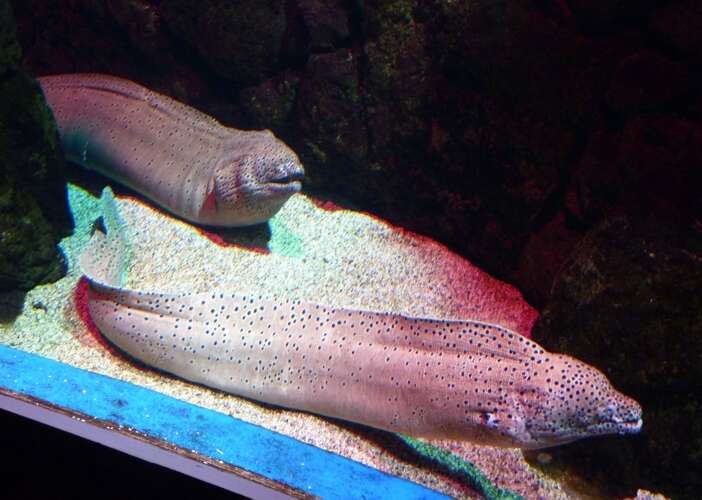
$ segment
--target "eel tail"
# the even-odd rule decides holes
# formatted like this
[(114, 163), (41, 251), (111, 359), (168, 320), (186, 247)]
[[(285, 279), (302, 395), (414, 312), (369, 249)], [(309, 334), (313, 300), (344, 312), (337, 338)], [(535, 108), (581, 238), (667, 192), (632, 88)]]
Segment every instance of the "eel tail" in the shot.
[(79, 258), (79, 265), (84, 275), (95, 285), (102, 285), (119, 288), (123, 285), (129, 261), (129, 246), (124, 223), (121, 218), (115, 197), (110, 187), (104, 187), (100, 201), (102, 212), (102, 220), (105, 232), (95, 229), (86, 248)]

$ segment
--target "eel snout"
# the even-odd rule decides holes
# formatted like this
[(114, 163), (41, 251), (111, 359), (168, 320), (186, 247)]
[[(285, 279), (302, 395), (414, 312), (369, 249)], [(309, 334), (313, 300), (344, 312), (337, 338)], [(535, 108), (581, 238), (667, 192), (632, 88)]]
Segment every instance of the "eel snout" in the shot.
[(527, 432), (529, 436), (528, 448), (540, 448), (553, 446), (588, 437), (612, 434), (634, 434), (642, 429), (642, 409), (638, 402), (615, 389), (605, 375), (597, 369), (569, 356), (551, 353), (546, 354), (542, 364), (543, 368), (533, 375), (540, 395), (536, 400), (523, 402), (527, 415)]
[(305, 173), (302, 165), (298, 162), (292, 161), (288, 161), (278, 165), (273, 169), (273, 173), (267, 184), (275, 189), (281, 189), (295, 193), (300, 191), (303, 183)]
[(617, 394), (618, 397), (603, 408), (597, 412), (598, 421), (588, 426), (588, 432), (594, 435), (601, 434), (616, 433), (621, 435), (638, 433), (642, 428), (643, 423), (642, 416), (642, 409), (638, 402), (628, 397), (621, 394)]

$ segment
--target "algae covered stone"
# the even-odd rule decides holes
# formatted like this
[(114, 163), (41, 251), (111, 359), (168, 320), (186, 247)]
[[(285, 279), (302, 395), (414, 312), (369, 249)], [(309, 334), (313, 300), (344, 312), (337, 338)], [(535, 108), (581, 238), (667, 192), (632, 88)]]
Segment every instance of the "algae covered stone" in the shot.
[[(582, 473), (600, 480), (615, 495), (627, 494), (637, 485), (659, 490), (676, 498), (695, 498), (702, 484), (698, 472), (702, 466), (702, 310), (702, 296), (699, 291), (702, 280), (702, 235), (698, 229), (682, 227), (661, 220), (652, 224), (622, 217), (608, 219), (585, 238), (563, 268), (554, 285), (553, 298), (534, 328), (534, 338), (548, 348), (572, 355), (602, 368), (616, 385), (639, 400), (644, 408), (644, 432), (640, 436), (624, 439), (603, 439), (583, 445), (575, 444), (554, 451), (555, 459), (565, 461)], [(611, 470), (617, 470), (617, 482), (611, 481)]]
[(19, 289), (26, 290), (38, 284), (60, 278), (65, 271), (65, 263), (55, 244), (72, 228), (67, 208), (63, 178), (63, 160), (57, 142), (55, 125), (37, 84), (16, 67), (19, 51), (14, 35), (14, 22), (7, 2), (0, 2), (0, 95), (0, 152), (2, 156), (2, 169), (0, 173), (0, 291)]

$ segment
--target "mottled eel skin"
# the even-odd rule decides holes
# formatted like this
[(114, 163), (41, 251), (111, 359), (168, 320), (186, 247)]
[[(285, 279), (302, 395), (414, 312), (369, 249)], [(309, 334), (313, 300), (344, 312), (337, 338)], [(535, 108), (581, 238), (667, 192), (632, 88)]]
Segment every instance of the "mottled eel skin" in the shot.
[(300, 190), (304, 171), (296, 154), (269, 131), (244, 131), (225, 127), (211, 117), (183, 104), (124, 79), (98, 74), (67, 74), (42, 77), (38, 79), (56, 120), (62, 145), (68, 159), (87, 168), (95, 170), (134, 189), (169, 211), (191, 222), (217, 226), (242, 226), (264, 222), (274, 215), (291, 195)]
[[(535, 343), (500, 326), (472, 321), (454, 321), (409, 317), (397, 314), (331, 307), (289, 299), (226, 293), (172, 294), (144, 292), (122, 288), (118, 274), (126, 247), (116, 217), (106, 217), (107, 236), (96, 232), (90, 245), (80, 262), (90, 284), (89, 313), (100, 331), (116, 346), (140, 361), (188, 380), (256, 400), (366, 424), (370, 426), (419, 437), (446, 438), (510, 447), (541, 448), (599, 434), (639, 432), (642, 424), (640, 405), (615, 390), (600, 371), (571, 357), (548, 352)], [(110, 197), (102, 196), (106, 214), (110, 212)]]

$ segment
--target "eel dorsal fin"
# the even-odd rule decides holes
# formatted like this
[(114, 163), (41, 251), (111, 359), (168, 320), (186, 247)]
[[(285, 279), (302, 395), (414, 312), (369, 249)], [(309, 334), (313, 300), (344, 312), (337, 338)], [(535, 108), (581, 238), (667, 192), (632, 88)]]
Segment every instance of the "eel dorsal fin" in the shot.
[(122, 287), (129, 260), (129, 248), (124, 229), (124, 224), (119, 214), (116, 200), (112, 191), (109, 187), (104, 187), (101, 198), (102, 217), (106, 234), (97, 229), (93, 234), (86, 248), (79, 258), (79, 264), (82, 271), (90, 281), (114, 287)]

